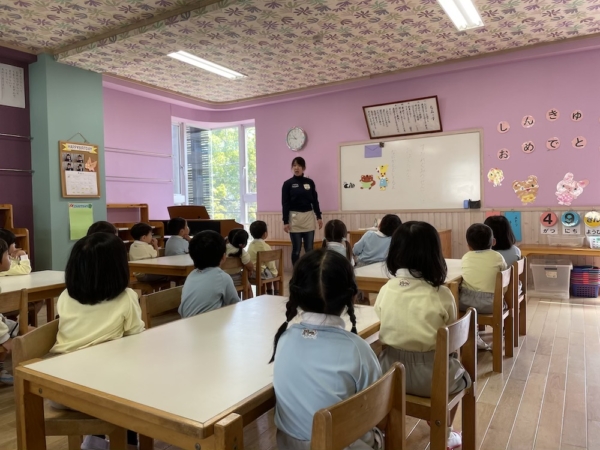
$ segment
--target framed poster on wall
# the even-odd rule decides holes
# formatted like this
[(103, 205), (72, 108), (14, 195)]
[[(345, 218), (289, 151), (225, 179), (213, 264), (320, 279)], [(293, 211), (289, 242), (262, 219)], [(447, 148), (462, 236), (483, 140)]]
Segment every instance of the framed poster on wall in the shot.
[(66, 198), (100, 198), (100, 191), (98, 146), (93, 144), (63, 141), (59, 141), (59, 155), (62, 191), (62, 196)]
[(362, 107), (369, 132), (370, 139), (432, 133), (443, 131), (439, 109), (438, 100), (437, 96), (428, 97)]

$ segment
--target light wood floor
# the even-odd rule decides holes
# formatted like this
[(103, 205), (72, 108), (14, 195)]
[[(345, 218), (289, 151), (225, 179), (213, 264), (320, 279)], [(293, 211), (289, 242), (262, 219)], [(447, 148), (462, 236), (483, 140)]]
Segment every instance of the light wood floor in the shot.
[[(528, 306), (528, 336), (520, 339), (520, 347), (515, 350), (515, 357), (504, 361), (504, 375), (491, 373), (491, 353), (480, 352), (478, 366), (477, 440), (479, 450), (492, 450), (510, 449), (517, 450), (559, 450), (600, 449), (600, 301), (596, 299), (574, 299), (564, 302), (554, 300), (530, 299)], [(16, 450), (13, 388), (0, 386), (0, 450)], [(251, 450), (276, 450), (272, 411), (245, 428), (245, 448)], [(412, 450), (424, 450), (428, 448), (428, 425), (407, 417), (408, 448)], [(66, 438), (48, 438), (49, 450), (66, 450)], [(156, 449), (176, 449), (157, 442)], [(459, 413), (454, 427), (460, 429)]]

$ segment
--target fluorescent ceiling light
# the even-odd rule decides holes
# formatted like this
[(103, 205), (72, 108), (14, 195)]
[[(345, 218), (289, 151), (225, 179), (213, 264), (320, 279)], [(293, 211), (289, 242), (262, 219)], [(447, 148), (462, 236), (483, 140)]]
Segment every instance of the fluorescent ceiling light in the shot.
[(168, 56), (178, 60), (195, 66), (227, 78), (232, 79), (243, 78), (245, 75), (198, 57), (189, 53), (182, 51), (171, 53)]
[(472, 0), (438, 0), (438, 2), (452, 21), (458, 30), (462, 31), (483, 26), (483, 22)]

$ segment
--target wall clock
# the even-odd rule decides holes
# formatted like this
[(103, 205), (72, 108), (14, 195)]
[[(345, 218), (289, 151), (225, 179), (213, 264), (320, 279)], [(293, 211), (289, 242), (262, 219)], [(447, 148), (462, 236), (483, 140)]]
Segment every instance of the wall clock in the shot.
[(301, 150), (304, 146), (306, 142), (307, 138), (306, 132), (302, 128), (298, 127), (293, 127), (288, 131), (286, 139), (287, 146), (293, 151), (297, 151)]

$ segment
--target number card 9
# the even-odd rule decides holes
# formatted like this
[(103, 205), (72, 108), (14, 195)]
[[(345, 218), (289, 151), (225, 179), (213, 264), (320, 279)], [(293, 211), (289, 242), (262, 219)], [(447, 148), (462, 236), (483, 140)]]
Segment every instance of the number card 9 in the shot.
[(567, 211), (561, 215), (561, 221), (563, 225), (563, 234), (568, 235), (577, 235), (581, 234), (581, 220), (579, 214), (573, 211)]

